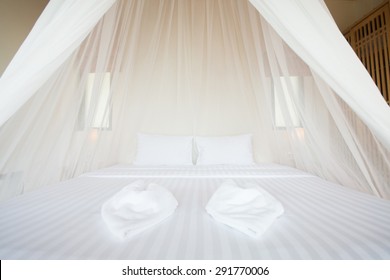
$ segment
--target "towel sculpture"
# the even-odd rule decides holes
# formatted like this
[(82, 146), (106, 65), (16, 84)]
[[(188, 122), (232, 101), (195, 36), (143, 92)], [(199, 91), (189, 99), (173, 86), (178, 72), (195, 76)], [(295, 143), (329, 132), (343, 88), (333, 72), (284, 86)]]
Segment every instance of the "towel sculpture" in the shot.
[(284, 211), (282, 204), (273, 197), (267, 192), (255, 184), (246, 185), (245, 188), (238, 186), (234, 181), (225, 181), (214, 193), (206, 206), (206, 210), (215, 220), (238, 230), (252, 237), (258, 237), (264, 233), (271, 225)]
[(123, 239), (127, 237), (133, 236), (143, 231), (148, 228), (153, 226), (162, 221), (173, 213), (178, 205), (177, 201), (171, 192), (156, 184), (150, 184), (146, 186), (142, 181), (137, 181), (125, 187), (103, 204), (101, 211), (102, 217), (107, 226), (113, 234)]

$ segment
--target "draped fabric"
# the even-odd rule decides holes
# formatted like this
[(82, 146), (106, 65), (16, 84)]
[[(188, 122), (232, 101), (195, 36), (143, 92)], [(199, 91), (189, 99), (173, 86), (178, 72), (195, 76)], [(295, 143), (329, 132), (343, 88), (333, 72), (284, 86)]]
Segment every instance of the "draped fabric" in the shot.
[(88, 1), (57, 0), (51, 2), (0, 80), (0, 195), (3, 199), (56, 182), (74, 177), (84, 172), (118, 163), (132, 163), (136, 149), (136, 132), (171, 135), (220, 136), (252, 133), (256, 162), (274, 162), (296, 167), (351, 188), (389, 198), (390, 164), (390, 111), (369, 76), (339, 32), (322, 1), (304, 0), (275, 1), (255, 0), (114, 0)]
[(42, 15), (10, 64), (7, 68), (0, 80), (1, 99), (0, 108), (0, 126), (30, 98), (49, 77), (80, 44), (97, 22), (116, 0), (106, 0), (97, 2), (92, 0), (82, 1), (69, 0), (65, 1), (59, 0), (51, 0)]
[(390, 146), (390, 111), (381, 94), (363, 66), (350, 47), (327, 12), (322, 1), (301, 0), (297, 1), (272, 1), (250, 0), (256, 7), (262, 14), (289, 46), (336, 92), (367, 125), (389, 150)]

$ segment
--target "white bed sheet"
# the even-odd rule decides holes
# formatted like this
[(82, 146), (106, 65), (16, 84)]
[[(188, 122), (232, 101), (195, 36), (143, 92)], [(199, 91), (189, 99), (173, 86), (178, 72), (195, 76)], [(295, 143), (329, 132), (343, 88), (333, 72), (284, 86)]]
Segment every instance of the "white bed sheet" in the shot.
[(307, 173), (293, 168), (276, 164), (233, 165), (191, 166), (138, 166), (122, 164), (118, 164), (110, 167), (91, 172), (86, 173), (81, 176), (86, 177), (124, 178), (197, 178), (260, 178), (293, 177), (312, 177), (313, 175)]
[[(120, 165), (86, 174), (77, 178), (0, 203), (0, 259), (390, 259), (390, 201), (384, 200), (336, 185), (306, 173), (278, 165), (267, 165), (242, 167), (224, 166), (189, 168), (135, 167)], [(125, 241), (116, 240), (104, 225), (100, 213), (101, 205), (110, 197), (126, 185), (141, 178), (147, 182), (155, 182), (170, 190), (179, 202), (176, 212), (164, 222), (144, 232)], [(212, 194), (227, 177), (234, 180), (239, 184), (255, 182), (283, 203), (285, 212), (260, 239), (255, 239), (215, 221), (206, 212), (204, 208)]]

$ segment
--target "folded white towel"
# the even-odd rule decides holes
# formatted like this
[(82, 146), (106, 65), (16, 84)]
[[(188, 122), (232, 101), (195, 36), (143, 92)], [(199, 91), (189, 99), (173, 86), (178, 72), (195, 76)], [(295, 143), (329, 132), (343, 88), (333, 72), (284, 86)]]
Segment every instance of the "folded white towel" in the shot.
[(175, 210), (178, 204), (177, 201), (171, 192), (156, 184), (150, 184), (146, 186), (142, 181), (137, 181), (125, 187), (104, 203), (101, 210), (102, 218), (112, 233), (123, 239), (127, 237), (132, 236), (160, 222), (172, 214)]
[(216, 220), (231, 227), (243, 232), (252, 237), (258, 237), (262, 234), (269, 228), (276, 218), (283, 214), (284, 210), (282, 204), (273, 197), (267, 192), (255, 184), (246, 185), (245, 188), (239, 186), (234, 182), (230, 180), (223, 183), (215, 192), (209, 201), (206, 207), (207, 212)]

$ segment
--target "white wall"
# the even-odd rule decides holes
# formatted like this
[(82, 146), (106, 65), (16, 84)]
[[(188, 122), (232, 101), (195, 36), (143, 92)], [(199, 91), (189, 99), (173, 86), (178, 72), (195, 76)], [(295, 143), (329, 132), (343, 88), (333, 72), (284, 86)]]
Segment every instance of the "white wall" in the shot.
[(2, 75), (5, 69), (28, 34), (39, 16), (49, 1), (50, 0), (0, 0), (0, 76)]

